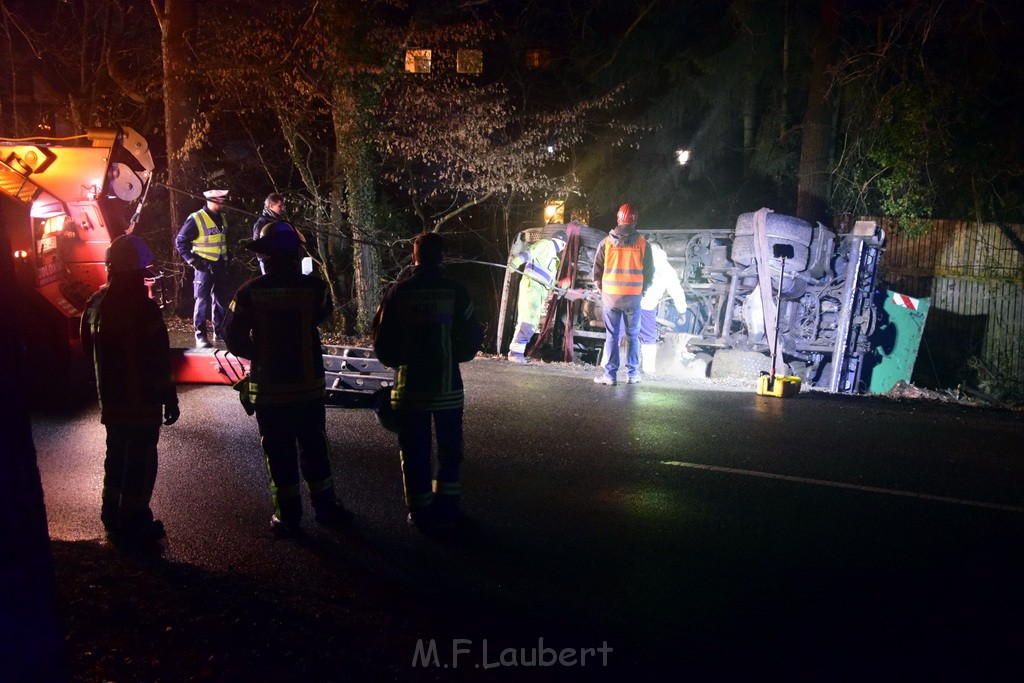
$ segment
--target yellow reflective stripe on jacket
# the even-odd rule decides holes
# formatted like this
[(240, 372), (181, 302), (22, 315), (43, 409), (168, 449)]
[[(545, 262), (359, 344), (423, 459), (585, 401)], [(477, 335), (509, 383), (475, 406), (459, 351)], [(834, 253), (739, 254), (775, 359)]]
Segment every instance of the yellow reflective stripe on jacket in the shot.
[(294, 403), (318, 399), (326, 395), (326, 390), (324, 379), (319, 377), (313, 377), (305, 381), (294, 383), (262, 383), (250, 380), (249, 386), (250, 400), (257, 405), (264, 405), (274, 403)]
[(605, 267), (602, 277), (602, 292), (613, 295), (641, 295), (643, 291), (643, 263), (646, 246), (646, 242), (643, 237), (639, 237), (633, 245), (623, 245), (613, 246), (610, 240), (605, 242)]
[(224, 233), (205, 210), (199, 210), (190, 215), (199, 230), (199, 235), (192, 242), (192, 253), (207, 260), (217, 261), (226, 255), (226, 245)]
[(400, 371), (396, 388), (392, 390), (391, 397), (392, 406), (396, 409), (419, 411), (426, 411), (445, 410), (464, 407), (464, 391), (460, 389), (441, 392), (419, 391), (410, 391), (405, 387)]

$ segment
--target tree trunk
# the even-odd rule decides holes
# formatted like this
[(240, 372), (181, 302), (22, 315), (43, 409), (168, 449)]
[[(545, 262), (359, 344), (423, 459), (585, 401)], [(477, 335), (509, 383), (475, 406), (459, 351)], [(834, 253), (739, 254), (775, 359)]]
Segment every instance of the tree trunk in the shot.
[[(195, 59), (190, 42), (195, 40), (198, 23), (197, 0), (162, 0), (151, 0), (161, 31), (161, 42), (164, 74), (163, 84), (167, 169), (167, 183), (171, 188), (169, 199), (170, 238), (173, 242), (177, 230), (195, 206), (197, 200), (173, 190), (180, 189), (195, 191), (198, 165), (194, 155), (190, 154), (186, 146), (186, 140), (198, 108)], [(187, 287), (179, 286), (178, 313), (183, 313), (191, 301), (191, 293)], [(188, 283), (184, 277), (181, 285)]]
[(376, 239), (376, 189), (373, 152), (367, 98), (372, 97), (368, 90), (355, 81), (335, 86), (332, 109), (338, 148), (336, 154), (336, 170), (344, 180), (347, 217), (352, 239), (353, 291), (357, 308), (355, 324), (357, 334), (364, 335), (370, 333), (373, 317), (380, 299), (380, 256), (372, 242)]
[(830, 92), (832, 79), (830, 72), (836, 63), (837, 55), (836, 47), (839, 36), (841, 0), (822, 0), (820, 24), (813, 48), (808, 97), (802, 124), (802, 139), (796, 215), (804, 220), (828, 222), (830, 187), (830, 173), (829, 160), (833, 137)]

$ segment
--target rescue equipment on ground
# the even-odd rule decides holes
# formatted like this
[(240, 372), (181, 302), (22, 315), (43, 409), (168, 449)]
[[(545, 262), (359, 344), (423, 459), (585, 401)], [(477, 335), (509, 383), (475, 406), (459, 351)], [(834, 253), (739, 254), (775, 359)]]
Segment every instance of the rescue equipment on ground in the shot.
[(794, 258), (794, 249), (792, 245), (786, 244), (773, 244), (773, 258), (781, 260), (777, 298), (770, 372), (759, 375), (757, 390), (757, 394), (783, 398), (795, 395), (800, 391), (800, 381), (798, 377), (781, 375), (776, 378), (776, 370), (779, 334), (779, 322), (781, 307), (786, 259)]

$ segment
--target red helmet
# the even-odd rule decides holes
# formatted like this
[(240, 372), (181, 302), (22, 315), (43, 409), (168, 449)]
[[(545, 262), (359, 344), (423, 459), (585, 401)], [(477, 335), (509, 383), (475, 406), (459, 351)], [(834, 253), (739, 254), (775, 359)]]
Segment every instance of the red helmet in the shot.
[(631, 225), (636, 223), (637, 219), (636, 213), (629, 204), (622, 204), (618, 210), (617, 215), (617, 224), (626, 224)]

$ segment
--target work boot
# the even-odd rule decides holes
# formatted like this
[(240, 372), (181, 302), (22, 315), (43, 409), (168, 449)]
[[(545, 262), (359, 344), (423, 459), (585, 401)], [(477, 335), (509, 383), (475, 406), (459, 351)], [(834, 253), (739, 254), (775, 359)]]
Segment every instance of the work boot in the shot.
[(407, 518), (408, 525), (413, 526), (425, 533), (430, 533), (436, 529), (437, 525), (433, 508), (429, 506), (419, 506), (410, 509)]
[(466, 516), (462, 512), (459, 505), (459, 495), (435, 495), (430, 507), (434, 525), (439, 528), (452, 528), (464, 520)]
[(353, 514), (332, 498), (323, 502), (313, 501), (315, 520), (318, 525), (330, 528), (340, 528), (346, 526), (352, 521)]
[(114, 544), (123, 547), (142, 550), (149, 548), (156, 549), (160, 540), (167, 536), (163, 523), (157, 519), (146, 522), (124, 525), (115, 530), (108, 529), (108, 536)]
[(195, 344), (197, 348), (210, 348), (212, 345), (206, 336), (205, 332), (196, 332), (195, 336), (196, 344)]
[(602, 374), (601, 376), (595, 377), (593, 381), (597, 384), (613, 386), (617, 384), (616, 378), (606, 374)]
[(275, 514), (271, 519), (271, 531), (276, 535), (283, 538), (301, 536), (303, 532), (299, 523), (297, 522), (283, 520)]

